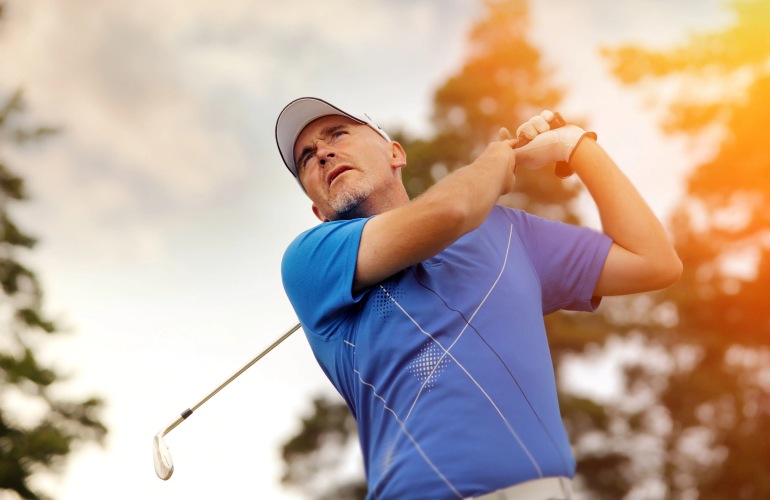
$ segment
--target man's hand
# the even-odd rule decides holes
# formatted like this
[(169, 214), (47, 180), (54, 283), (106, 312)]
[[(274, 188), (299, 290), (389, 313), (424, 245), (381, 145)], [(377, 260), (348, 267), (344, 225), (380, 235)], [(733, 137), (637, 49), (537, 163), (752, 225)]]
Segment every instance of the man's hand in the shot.
[(567, 125), (551, 129), (555, 116), (551, 110), (545, 110), (518, 127), (516, 135), (519, 143), (527, 142), (524, 146), (516, 147), (516, 165), (531, 169), (538, 168), (547, 164), (559, 162), (569, 162), (578, 143), (586, 136), (596, 140), (596, 134), (592, 132), (587, 132), (575, 125)]

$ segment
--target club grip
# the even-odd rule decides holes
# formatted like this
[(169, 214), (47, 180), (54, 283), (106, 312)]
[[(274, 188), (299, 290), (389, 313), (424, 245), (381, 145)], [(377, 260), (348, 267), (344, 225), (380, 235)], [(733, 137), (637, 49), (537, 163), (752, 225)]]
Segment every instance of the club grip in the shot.
[(554, 118), (551, 122), (552, 126), (552, 128), (559, 128), (567, 125), (566, 121), (563, 118), (558, 112), (554, 112)]

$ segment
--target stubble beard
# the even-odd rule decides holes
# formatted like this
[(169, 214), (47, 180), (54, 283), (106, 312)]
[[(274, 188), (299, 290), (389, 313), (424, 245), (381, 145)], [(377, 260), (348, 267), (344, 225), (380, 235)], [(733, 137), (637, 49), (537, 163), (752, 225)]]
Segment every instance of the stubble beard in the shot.
[(336, 216), (333, 220), (347, 220), (369, 216), (363, 212), (362, 203), (374, 192), (375, 186), (371, 181), (367, 180), (343, 190), (330, 199), (329, 203)]

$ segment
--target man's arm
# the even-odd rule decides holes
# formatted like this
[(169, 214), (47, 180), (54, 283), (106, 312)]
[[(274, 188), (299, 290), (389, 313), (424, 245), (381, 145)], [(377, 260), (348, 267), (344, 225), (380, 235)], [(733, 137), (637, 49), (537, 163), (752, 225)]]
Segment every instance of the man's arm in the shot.
[(594, 291), (594, 295), (603, 296), (635, 293), (665, 288), (678, 280), (682, 271), (682, 265), (662, 226), (640, 194), (604, 150), (594, 140), (582, 140), (577, 145), (570, 161), (570, 167), (580, 178), (596, 203), (604, 231), (614, 242), (608, 255)]
[(514, 170), (515, 162), (514, 139), (491, 143), (473, 163), (454, 172), (437, 183), (419, 197), (404, 205), (376, 216), (367, 222), (362, 233), (353, 288), (358, 291), (379, 282), (407, 267), (432, 257), (446, 248), (463, 235), (478, 227), (489, 214), (500, 196), (511, 191), (515, 183)]
[[(546, 112), (530, 121), (524, 138), (534, 141), (518, 152), (522, 166), (533, 168), (557, 161), (570, 161), (570, 165), (587, 187), (597, 205), (605, 232), (614, 241), (594, 291), (595, 296), (627, 294), (663, 288), (676, 282), (681, 274), (682, 265), (660, 223), (635, 188), (601, 147), (593, 140), (582, 140), (566, 127), (563, 133), (549, 130), (548, 120), (553, 119), (553, 113)], [(500, 196), (513, 190), (515, 179), (516, 153), (511, 149), (516, 143), (503, 128), (500, 142), (491, 143), (477, 160), (440, 181), (420, 197), (405, 205), (372, 218), (363, 229), (353, 290), (361, 290), (378, 282), (405, 268), (436, 255), (466, 233), (478, 227), (488, 215)]]

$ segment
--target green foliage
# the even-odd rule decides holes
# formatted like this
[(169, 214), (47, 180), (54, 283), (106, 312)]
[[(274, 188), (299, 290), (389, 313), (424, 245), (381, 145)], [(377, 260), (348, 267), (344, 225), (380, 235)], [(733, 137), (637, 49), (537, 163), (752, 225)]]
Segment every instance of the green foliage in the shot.
[(14, 143), (21, 144), (42, 139), (46, 137), (57, 133), (57, 129), (53, 127), (45, 126), (31, 128), (26, 126), (15, 123), (14, 118), (18, 118), (21, 113), (25, 110), (22, 91), (18, 89), (0, 108), (0, 140), (8, 140)]
[(736, 105), (746, 101), (742, 82), (752, 82), (763, 75), (767, 77), (767, 58), (770, 53), (770, 31), (768, 27), (770, 16), (770, 3), (760, 0), (730, 0), (729, 5), (735, 21), (723, 30), (709, 33), (693, 33), (687, 43), (663, 50), (654, 50), (632, 45), (602, 49), (615, 75), (623, 83), (629, 85), (643, 85), (662, 80), (678, 79), (680, 84), (676, 97), (668, 102), (669, 114), (665, 124), (665, 130), (695, 133), (705, 126), (725, 119), (736, 110)]
[(356, 424), (344, 402), (333, 401), (322, 397), (314, 398), (312, 413), (301, 420), (301, 431), (282, 446), (282, 458), (287, 466), (281, 482), (301, 488), (310, 495), (315, 495), (322, 500), (326, 498), (338, 500), (363, 498), (367, 490), (366, 485), (359, 481), (341, 485), (335, 485), (333, 491), (326, 491), (317, 485), (318, 478), (324, 476), (326, 471), (337, 469), (350, 442), (355, 440), (356, 432)]
[[(556, 109), (563, 92), (549, 83), (547, 69), (543, 68), (539, 51), (528, 42), (529, 15), (526, 0), (486, 0), (486, 15), (475, 25), (470, 36), (470, 55), (458, 72), (447, 80), (434, 94), (432, 123), (434, 132), (432, 137), (415, 139), (398, 134), (397, 138), (406, 149), (409, 167), (404, 170), (404, 181), (411, 196), (416, 196), (447, 173), (472, 162), (489, 142), (497, 139), (500, 127), (506, 126), (513, 134), (519, 125), (543, 109)], [(578, 189), (554, 177), (552, 167), (533, 171), (521, 172), (517, 175), (518, 196), (506, 201), (510, 204), (533, 213), (575, 222), (576, 218), (561, 208), (576, 196)]]
[[(107, 430), (98, 417), (103, 405), (97, 397), (71, 402), (55, 396), (62, 379), (55, 369), (39, 364), (34, 348), (40, 337), (59, 332), (55, 322), (47, 317), (42, 308), (43, 292), (35, 273), (22, 263), (23, 252), (33, 249), (37, 240), (22, 231), (12, 218), (11, 204), (27, 200), (23, 180), (0, 159), (0, 333), (3, 347), (0, 351), (0, 493), (12, 491), (25, 499), (45, 498), (30, 485), (36, 473), (58, 471), (77, 444), (89, 441), (102, 442)], [(0, 146), (24, 144), (44, 138), (55, 131), (49, 127), (26, 127), (19, 123), (19, 115), (24, 109), (21, 92), (16, 92), (0, 106)], [(43, 407), (42, 416), (34, 417), (38, 410)]]
[[(765, 134), (770, 126), (770, 4), (764, 0), (735, 0), (729, 4), (735, 18), (725, 29), (693, 35), (686, 44), (659, 52), (632, 46), (604, 50), (618, 79), (655, 91), (658, 81), (679, 84), (681, 91), (667, 103), (669, 112), (663, 127), (670, 131), (691, 134), (706, 130), (718, 130), (715, 155), (697, 166), (687, 182), (687, 195), (678, 208), (673, 221), (676, 246), (685, 269), (681, 282), (659, 299), (677, 304), (678, 324), (664, 332), (646, 332), (650, 342), (662, 346), (674, 362), (672, 369), (666, 373), (654, 404), (639, 412), (640, 416), (664, 409), (669, 428), (659, 459), (663, 460), (662, 475), (671, 499), (690, 495), (708, 499), (770, 498), (770, 449), (766, 438), (770, 432), (770, 384), (767, 377), (770, 364), (770, 298), (765, 287), (770, 280), (770, 246), (767, 237), (770, 220), (766, 207), (770, 199), (770, 153)], [(637, 380), (650, 388), (652, 378)]]

